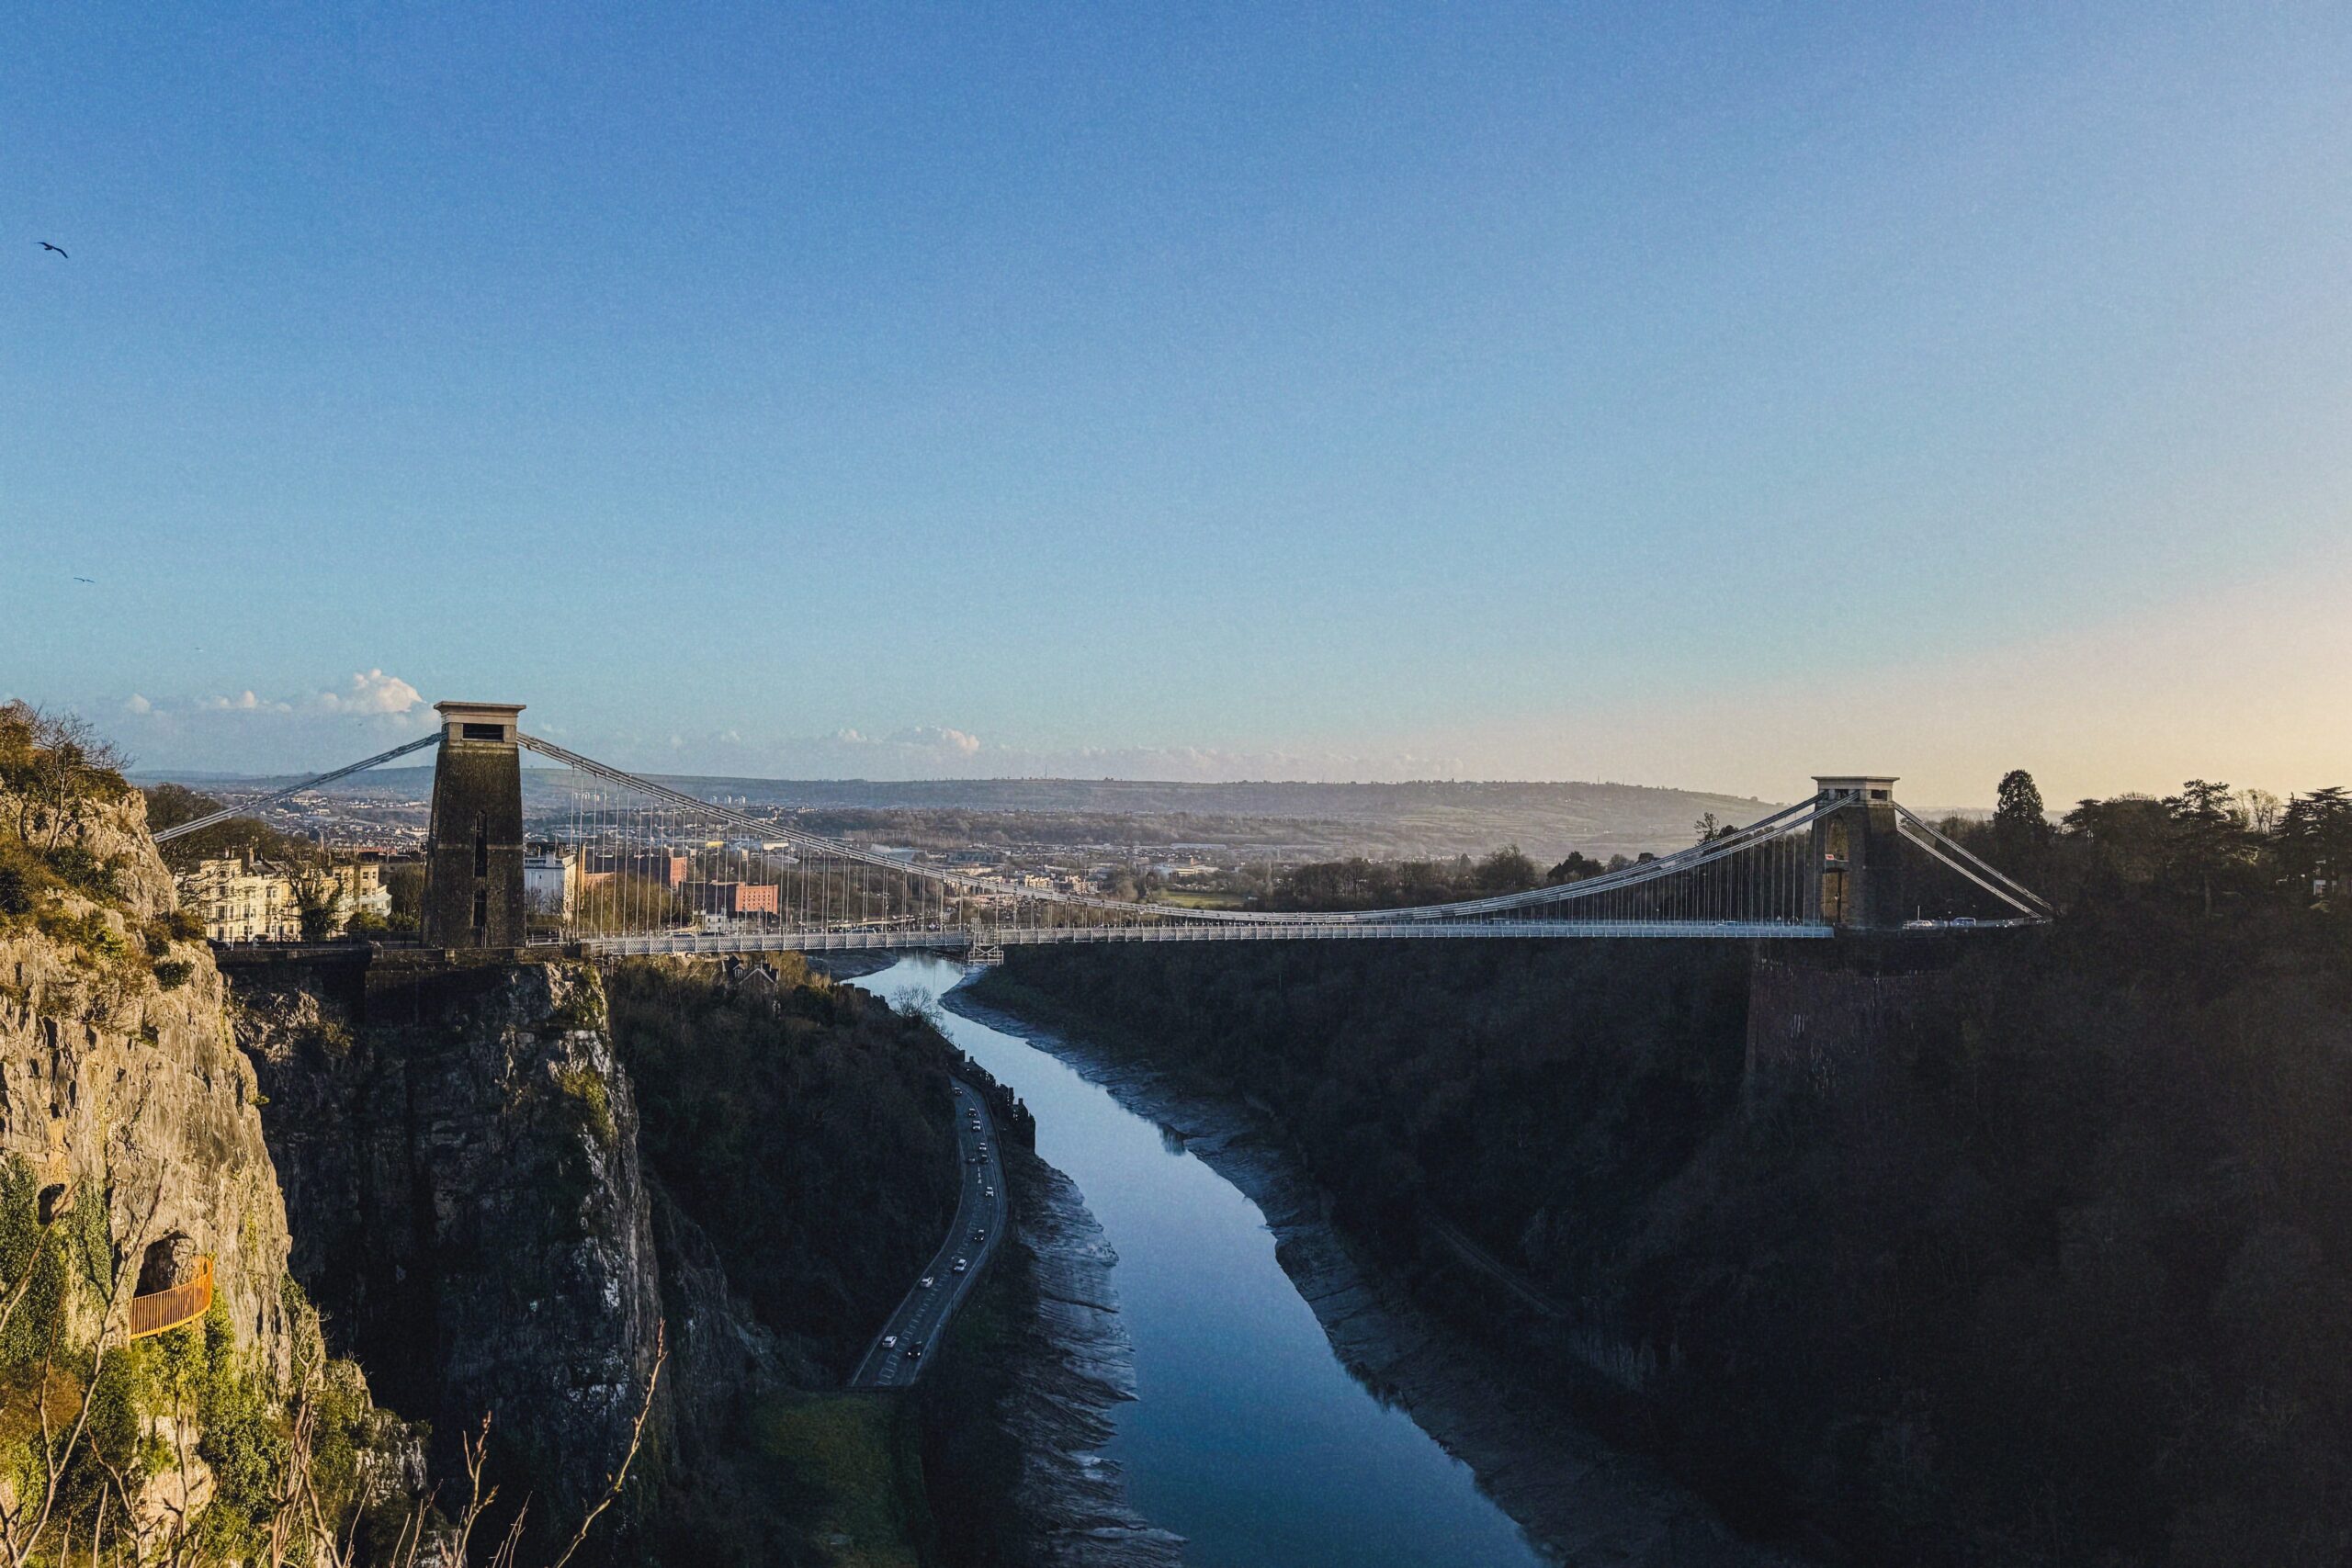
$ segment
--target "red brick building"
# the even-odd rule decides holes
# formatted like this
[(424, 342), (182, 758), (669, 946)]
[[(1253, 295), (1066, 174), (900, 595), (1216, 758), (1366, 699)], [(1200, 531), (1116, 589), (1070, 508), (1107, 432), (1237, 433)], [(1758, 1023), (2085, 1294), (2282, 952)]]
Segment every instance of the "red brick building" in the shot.
[(737, 881), (686, 882), (682, 889), (690, 908), (699, 913), (735, 916), (760, 914), (777, 915), (780, 911), (778, 886), (772, 884), (754, 884)]

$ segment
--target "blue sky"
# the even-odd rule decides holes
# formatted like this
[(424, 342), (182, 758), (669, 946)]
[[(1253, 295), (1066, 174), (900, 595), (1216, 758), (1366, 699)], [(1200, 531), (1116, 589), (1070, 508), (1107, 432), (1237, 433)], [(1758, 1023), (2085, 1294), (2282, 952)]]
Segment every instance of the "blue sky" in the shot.
[(0, 19), (0, 693), (85, 708), (155, 765), (325, 766), (423, 728), (421, 702), (449, 695), (527, 701), (533, 725), (623, 763), (785, 773), (1613, 777), (1792, 796), (1812, 769), (1887, 768), (1938, 802), (1985, 798), (2000, 769), (2023, 762), (2058, 796), (2215, 775), (2284, 790), (2352, 779), (2352, 14), (2340, 7), (17, 7)]

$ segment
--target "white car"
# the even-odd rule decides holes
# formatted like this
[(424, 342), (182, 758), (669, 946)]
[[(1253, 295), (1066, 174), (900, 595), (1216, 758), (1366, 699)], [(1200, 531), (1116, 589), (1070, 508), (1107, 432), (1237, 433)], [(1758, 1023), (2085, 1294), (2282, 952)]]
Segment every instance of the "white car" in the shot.
[(954, 1272), (960, 1275), (967, 1270), (967, 1262), (966, 1258), (959, 1257), (955, 1259), (953, 1267)]
[(920, 1280), (920, 1288), (925, 1290), (933, 1288), (934, 1281), (933, 1277), (926, 1276)]
[(881, 1341), (882, 1348), (887, 1350), (896, 1349), (899, 1340), (895, 1335), (886, 1335)]

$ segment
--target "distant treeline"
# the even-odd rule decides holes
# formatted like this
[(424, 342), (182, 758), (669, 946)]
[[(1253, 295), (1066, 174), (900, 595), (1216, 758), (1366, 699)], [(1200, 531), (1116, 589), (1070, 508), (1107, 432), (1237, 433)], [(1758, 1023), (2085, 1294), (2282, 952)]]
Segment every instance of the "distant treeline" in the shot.
[[(1476, 859), (1466, 855), (1442, 860), (1375, 860), (1361, 857), (1286, 867), (1274, 875), (1271, 886), (1250, 900), (1250, 907), (1273, 911), (1351, 910), (1404, 907), (1521, 892), (1542, 886), (1569, 883), (1635, 863), (1634, 859), (1619, 853), (1605, 862), (1574, 852), (1545, 872), (1514, 844)], [(1645, 862), (1656, 857), (1645, 853), (1637, 858)]]
[[(1112, 1047), (1273, 1106), (1337, 1204), (1338, 1221), (1471, 1335), (1489, 1335), (1565, 1402), (1652, 1446), (1747, 1528), (1841, 1560), (1931, 1564), (2323, 1564), (2352, 1561), (2352, 806), (2338, 789), (2281, 801), (2199, 781), (2167, 797), (2086, 801), (2052, 824), (2024, 775), (2011, 775), (1994, 821), (1961, 829), (1973, 847), (2058, 901), (2052, 928), (1945, 948), (1949, 966), (1909, 978), (1918, 1007), (1837, 1090), (1744, 1083), (1749, 955), (1730, 946), (1623, 942), (1025, 949), (986, 984), (1006, 1003), (1055, 1009)], [(1432, 1217), (1461, 1230), (1562, 1307), (1560, 1322), (1533, 1318), (1466, 1280)]]

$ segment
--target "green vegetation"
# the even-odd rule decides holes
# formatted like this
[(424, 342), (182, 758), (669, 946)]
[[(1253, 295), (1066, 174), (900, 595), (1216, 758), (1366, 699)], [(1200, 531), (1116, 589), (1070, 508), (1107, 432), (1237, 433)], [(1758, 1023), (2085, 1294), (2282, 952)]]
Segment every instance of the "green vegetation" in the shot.
[[(1015, 1268), (994, 1269), (931, 1357), (914, 1395), (819, 1393), (846, 1371), (931, 1256), (952, 1220), (959, 1180), (949, 1070), (974, 1072), (917, 1008), (892, 1008), (809, 971), (797, 954), (773, 959), (780, 984), (730, 983), (706, 965), (648, 962), (620, 965), (609, 979), (613, 1036), (637, 1089), (643, 1160), (672, 1201), (708, 1236), (735, 1292), (784, 1343), (786, 1372), (803, 1387), (761, 1403), (729, 1455), (675, 1493), (641, 1551), (664, 1563), (979, 1564), (1023, 1562), (1010, 1498), (1020, 1454), (999, 1413), (1010, 1373), (1007, 1353), (1034, 1300)], [(1016, 1108), (1006, 1107), (1008, 1130), (1023, 1124)]]
[(38, 916), (55, 895), (67, 892), (103, 905), (120, 902), (119, 867), (83, 844), (80, 833), (100, 812), (130, 795), (119, 770), (122, 758), (76, 717), (36, 710), (20, 702), (0, 705), (0, 921)]
[[(283, 1505), (295, 1423), (292, 1394), (239, 1347), (223, 1301), (196, 1323), (136, 1343), (122, 1343), (120, 1315), (136, 1268), (117, 1258), (105, 1198), (84, 1189), (60, 1206), (20, 1158), (0, 1163), (0, 1472), (8, 1482), (23, 1559), (46, 1562), (69, 1533), (87, 1542), (102, 1512), (112, 1518), (117, 1538), (103, 1562), (221, 1564), (252, 1559)], [(341, 1364), (326, 1370), (309, 1408), (315, 1454), (310, 1480), (332, 1517), (346, 1516), (361, 1484), (366, 1397), (354, 1371)], [(121, 1529), (131, 1504), (156, 1489), (176, 1500), (185, 1476), (198, 1465), (212, 1477), (211, 1499), (188, 1520), (157, 1518), (146, 1540), (134, 1545)], [(288, 1313), (298, 1317), (309, 1310), (288, 1280)], [(94, 1337), (101, 1320), (111, 1321), (107, 1339)]]
[(833, 1568), (916, 1568), (926, 1561), (919, 1548), (926, 1533), (920, 1464), (911, 1451), (904, 1408), (896, 1395), (876, 1394), (789, 1395), (768, 1401), (752, 1416), (752, 1449), (768, 1473), (766, 1483), (793, 1505), (788, 1510), (806, 1562)]
[(954, 1148), (954, 1110), (946, 1076), (956, 1054), (929, 1025), (808, 972), (796, 954), (775, 960), (784, 982), (775, 992), (725, 985), (705, 970), (651, 962), (619, 965), (609, 981), (614, 1041), (637, 1089), (642, 1155), (682, 1209), (711, 1236), (734, 1286), (767, 1325), (836, 1372), (846, 1371), (951, 1224), (959, 1171), (941, 1152)]
[(1170, 889), (1158, 895), (1154, 901), (1190, 908), (1236, 908), (1243, 907), (1245, 900), (1240, 894), (1224, 890)]
[(121, 757), (78, 719), (13, 703), (0, 706), (0, 931), (31, 929), (51, 941), (110, 1005), (132, 993), (152, 972), (161, 989), (177, 989), (195, 975), (192, 962), (173, 956), (175, 943), (200, 939), (201, 922), (183, 910), (140, 920), (128, 907), (119, 862), (93, 852), (84, 839), (103, 813), (130, 800), (133, 791), (119, 773)]
[[(2352, 1065), (2342, 1021), (2352, 1013), (2351, 811), (2335, 790), (2279, 803), (2195, 782), (2172, 797), (2083, 802), (2053, 826), (2018, 776), (1993, 822), (1956, 829), (1978, 851), (2060, 902), (2052, 929), (1949, 947), (1863, 949), (1889, 964), (1936, 951), (1949, 966), (1893, 981), (1914, 1004), (1844, 1070), (1835, 1090), (1744, 1079), (1747, 954), (1637, 942), (1022, 951), (983, 987), (1009, 1005), (1053, 1008), (1112, 1047), (1274, 1107), (1353, 1235), (1467, 1334), (1494, 1334), (1528, 1375), (1626, 1438), (1647, 1441), (1750, 1529), (1836, 1542), (1852, 1560), (1933, 1564), (2313, 1564), (2344, 1561), (2352, 1521)], [(1566, 1311), (1564, 1325), (1533, 1319), (1466, 1274), (1427, 1216), (1449, 1221)]]
[[(76, 716), (43, 711), (18, 701), (0, 705), (0, 800), (4, 800), (15, 840), (47, 854), (74, 846), (76, 831), (103, 808), (128, 797), (132, 791), (119, 772), (126, 759)], [(70, 876), (52, 863), (51, 871)]]
[(607, 1085), (602, 1074), (588, 1066), (570, 1066), (556, 1070), (556, 1084), (567, 1101), (574, 1107), (577, 1117), (600, 1145), (609, 1149), (618, 1141)]
[[(1343, 861), (1306, 863), (1283, 869), (1252, 907), (1279, 911), (1343, 910), (1406, 907), (1521, 891), (1542, 885), (1548, 879), (1515, 844), (1475, 861), (1466, 855), (1445, 861), (1377, 861), (1358, 857)], [(1555, 874), (1547, 880), (1567, 880), (1565, 874)]]

